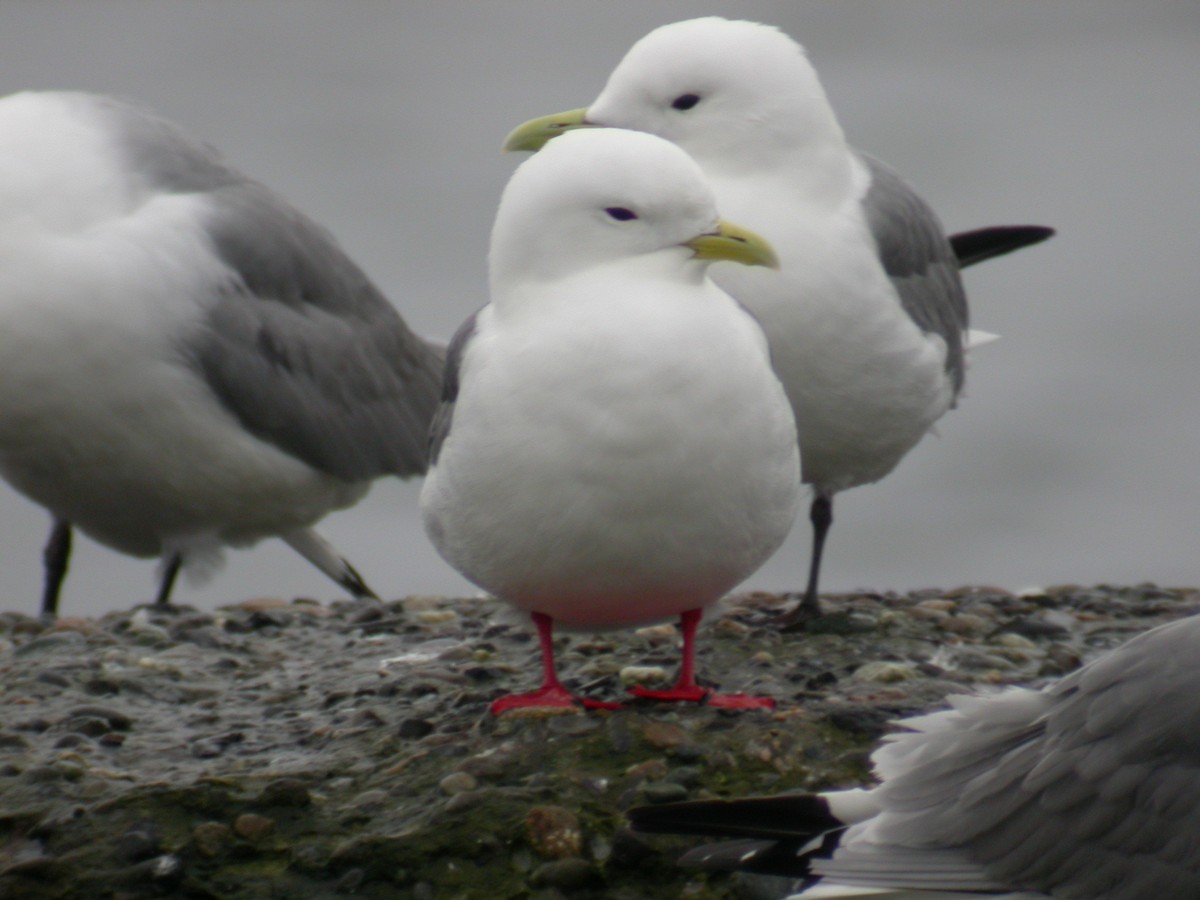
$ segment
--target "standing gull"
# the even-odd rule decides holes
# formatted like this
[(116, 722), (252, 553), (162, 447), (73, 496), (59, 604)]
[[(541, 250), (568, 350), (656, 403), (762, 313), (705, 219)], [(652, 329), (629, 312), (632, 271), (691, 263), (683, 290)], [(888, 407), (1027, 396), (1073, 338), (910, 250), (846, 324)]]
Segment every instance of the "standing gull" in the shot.
[[(535, 150), (561, 131), (589, 125), (637, 129), (667, 138), (686, 150), (703, 168), (723, 212), (768, 237), (781, 255), (778, 272), (715, 265), (711, 277), (758, 316), (770, 341), (773, 360), (793, 406), (798, 424), (804, 481), (814, 487), (810, 515), (815, 535), (808, 583), (801, 606), (783, 619), (789, 625), (819, 613), (818, 588), (821, 558), (836, 492), (882, 479), (956, 401), (963, 383), (968, 311), (954, 248), (926, 203), (887, 166), (850, 148), (802, 47), (777, 29), (755, 23), (710, 17), (662, 26), (633, 45), (591, 107), (529, 121), (510, 134), (505, 148)], [(981, 229), (958, 237), (964, 261), (973, 263), (1049, 236), (1048, 228)]]
[(634, 827), (646, 831), (736, 836), (744, 840), (691, 851), (683, 861), (806, 878), (819, 887), (803, 896), (857, 896), (878, 890), (888, 896), (986, 895), (1028, 890), (1037, 896), (1134, 900), (1200, 896), (1200, 708), (1200, 615), (1153, 628), (1042, 691), (1014, 687), (1001, 693), (951, 696), (948, 710), (899, 722), (908, 731), (890, 736), (872, 758), (882, 783), (874, 789), (729, 801), (701, 801), (630, 810)]
[(163, 558), (157, 603), (167, 603), (179, 569), (203, 577), (225, 545), (242, 546), (276, 534), (354, 595), (372, 595), (361, 577), (310, 527), (327, 512), (356, 503), (376, 476), (420, 474), (426, 466), (426, 435), (440, 389), (441, 352), (409, 331), (397, 313), (327, 233), (260, 184), (229, 167), (213, 149), (190, 141), (177, 127), (122, 101), (83, 93), (29, 92), (0, 99), (0, 472), (11, 485), (50, 511), (55, 520), (45, 555), (44, 615), (55, 614), (75, 525), (101, 543), (133, 556)]
[(504, 192), (493, 231), (490, 258), (491, 303), (466, 322), (449, 346), (443, 405), (434, 422), (430, 470), (421, 496), (425, 527), (440, 553), (472, 582), (531, 615), (540, 632), (544, 679), (538, 692), (501, 698), (491, 706), (495, 714), (519, 706), (609, 705), (573, 697), (556, 677), (551, 636), (553, 624), (591, 630), (636, 625), (681, 616), (684, 645), (679, 681), (671, 691), (634, 690), (638, 696), (733, 706), (770, 706), (763, 699), (715, 694), (694, 681), (694, 631), (702, 611), (761, 565), (786, 537), (799, 500), (798, 460), (792, 412), (769, 362), (767, 343), (754, 319), (705, 276), (714, 259), (761, 266), (774, 264), (773, 252), (761, 238), (722, 222), (699, 169), (678, 147), (653, 136), (615, 129), (572, 134), (520, 166)]

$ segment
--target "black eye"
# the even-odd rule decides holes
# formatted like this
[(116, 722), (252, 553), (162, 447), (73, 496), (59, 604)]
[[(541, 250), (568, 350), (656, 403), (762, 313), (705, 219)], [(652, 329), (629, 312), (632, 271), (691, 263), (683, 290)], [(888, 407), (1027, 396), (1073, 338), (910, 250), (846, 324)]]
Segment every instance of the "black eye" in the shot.
[(681, 95), (673, 100), (671, 104), (672, 108), (682, 111), (689, 110), (698, 104), (701, 98), (695, 94), (689, 93)]
[(633, 220), (638, 218), (637, 214), (627, 208), (621, 207), (608, 207), (605, 211), (609, 216), (618, 221), (626, 221)]

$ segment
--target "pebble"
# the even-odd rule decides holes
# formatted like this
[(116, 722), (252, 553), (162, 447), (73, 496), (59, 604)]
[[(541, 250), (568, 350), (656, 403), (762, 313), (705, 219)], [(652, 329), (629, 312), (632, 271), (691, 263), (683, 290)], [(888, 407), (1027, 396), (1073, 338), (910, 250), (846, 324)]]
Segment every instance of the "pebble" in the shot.
[(687, 742), (688, 734), (681, 726), (671, 723), (656, 721), (647, 724), (643, 729), (643, 736), (650, 745), (659, 749), (674, 749)]
[(668, 683), (672, 675), (665, 669), (659, 666), (627, 666), (619, 670), (618, 677), (623, 687), (636, 684), (647, 684)]
[(473, 790), (478, 786), (477, 779), (468, 772), (458, 771), (450, 774), (442, 778), (438, 784), (442, 792), (451, 796)]
[(561, 859), (580, 856), (582, 848), (582, 831), (578, 818), (574, 812), (561, 806), (548, 806), (535, 806), (527, 812), (525, 819), (526, 838), (533, 851), (544, 858), (553, 859)]
[(652, 804), (674, 802), (685, 800), (688, 796), (688, 789), (682, 784), (671, 781), (664, 781), (660, 782), (648, 782), (642, 786), (642, 792), (647, 802)]
[(228, 826), (220, 822), (210, 821), (196, 826), (192, 832), (192, 839), (200, 853), (207, 858), (214, 858), (224, 851), (230, 844), (232, 833)]
[(245, 813), (238, 816), (233, 823), (233, 830), (240, 836), (252, 842), (260, 840), (272, 832), (275, 828), (275, 821), (268, 817), (253, 813)]
[(530, 884), (535, 887), (548, 887), (571, 891), (582, 888), (598, 877), (598, 873), (588, 861), (579, 858), (558, 860), (540, 865), (530, 875)]
[(919, 673), (913, 666), (905, 663), (889, 661), (873, 661), (864, 664), (854, 671), (853, 676), (857, 682), (894, 683), (911, 680), (917, 678)]

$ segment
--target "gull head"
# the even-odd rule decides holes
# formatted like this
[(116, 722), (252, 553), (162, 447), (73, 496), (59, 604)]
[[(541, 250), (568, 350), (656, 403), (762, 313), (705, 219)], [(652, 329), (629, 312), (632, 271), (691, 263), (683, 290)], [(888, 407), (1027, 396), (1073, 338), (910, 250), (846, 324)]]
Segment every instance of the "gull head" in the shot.
[(518, 167), (503, 194), (492, 234), (491, 263), (493, 287), (512, 279), (546, 281), (570, 277), (591, 269), (639, 261), (647, 273), (691, 273), (697, 279), (709, 262), (724, 260), (751, 265), (777, 266), (774, 253), (764, 238), (719, 219), (712, 193), (698, 165), (679, 147), (651, 135), (632, 131), (598, 128), (572, 131)]
[(751, 169), (792, 157), (797, 150), (830, 142), (839, 145), (845, 140), (804, 48), (777, 28), (757, 23), (706, 17), (664, 25), (637, 41), (613, 71), (603, 91), (589, 107), (531, 120), (513, 130), (505, 141), (505, 150), (536, 150), (563, 132), (594, 125), (648, 132), (680, 145), (709, 172), (722, 168)]

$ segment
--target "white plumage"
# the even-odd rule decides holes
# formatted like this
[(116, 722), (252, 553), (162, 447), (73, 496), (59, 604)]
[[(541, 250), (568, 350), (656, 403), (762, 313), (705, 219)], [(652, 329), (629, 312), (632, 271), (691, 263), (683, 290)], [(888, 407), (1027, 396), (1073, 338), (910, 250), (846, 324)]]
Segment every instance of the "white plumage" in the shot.
[(158, 599), (165, 603), (178, 567), (203, 575), (225, 545), (243, 545), (278, 534), (351, 591), (370, 593), (357, 574), (309, 527), (326, 512), (356, 503), (377, 475), (419, 473), (426, 457), (422, 436), (436, 404), (440, 353), (409, 332), (396, 313), (326, 233), (261, 186), (227, 166), (212, 149), (191, 142), (175, 126), (121, 101), (80, 93), (24, 93), (0, 99), (0, 471), (12, 485), (54, 514), (43, 611), (54, 612), (73, 525), (112, 548), (137, 556), (164, 556), (165, 572)]
[[(449, 350), (446, 405), (435, 426), (434, 460), (421, 499), (427, 530), (443, 556), (472, 581), (521, 609), (575, 628), (612, 628), (655, 621), (707, 607), (763, 563), (788, 533), (798, 498), (797, 461), (792, 414), (769, 362), (766, 342), (756, 322), (708, 279), (698, 240), (718, 227), (716, 207), (697, 167), (681, 150), (655, 137), (630, 132), (600, 130), (572, 135), (521, 166), (504, 193), (492, 235), (490, 304), (462, 328)], [(748, 244), (718, 236), (723, 259)]]

